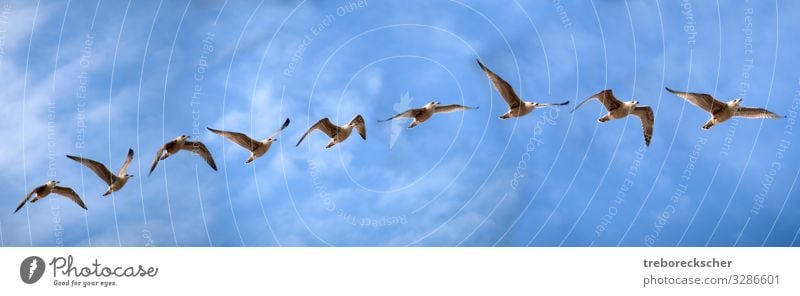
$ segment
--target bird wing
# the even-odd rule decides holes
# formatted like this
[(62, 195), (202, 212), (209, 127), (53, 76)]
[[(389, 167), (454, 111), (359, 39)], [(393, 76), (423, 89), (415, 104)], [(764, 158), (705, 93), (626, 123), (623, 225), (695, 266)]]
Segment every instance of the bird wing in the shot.
[(166, 144), (165, 146), (160, 147), (156, 154), (152, 164), (148, 175), (152, 174), (152, 173), (156, 167), (165, 149)]
[(378, 122), (383, 122), (392, 120), (398, 118), (402, 117), (411, 118), (415, 117), (424, 109), (420, 108), (415, 108), (417, 109), (409, 109), (401, 113), (395, 115), (391, 117), (384, 120), (378, 120)]
[(272, 135), (271, 134), (269, 138), (275, 139), (276, 136), (287, 127), (290, 123), (290, 119), (288, 118), (287, 117), (285, 121)]
[(740, 107), (734, 116), (738, 116), (753, 119), (770, 119), (783, 118), (784, 116), (779, 115), (763, 108)]
[(602, 91), (587, 98), (576, 106), (571, 112), (573, 112), (579, 108), (588, 101), (592, 99), (596, 99), (604, 105), (606, 109), (610, 111), (619, 108), (623, 103), (615, 97), (612, 90), (608, 89)]
[(455, 104), (449, 104), (451, 105), (436, 106), (434, 113), (446, 113), (464, 110), (467, 110), (478, 109), (478, 107), (471, 107)]
[(477, 61), (479, 65), (492, 82), (494, 86), (504, 99), (511, 109), (516, 108), (522, 103), (521, 99), (517, 95), (509, 83), (508, 83), (489, 69), (482, 64), (479, 59)]
[(568, 99), (567, 101), (554, 103), (536, 103), (535, 105), (538, 107), (557, 106), (561, 106), (568, 105), (570, 101)]
[(215, 163), (210, 152), (207, 148), (202, 142), (196, 141), (195, 142), (189, 141), (185, 141), (181, 149), (184, 150), (190, 151), (202, 157), (207, 163), (211, 168), (217, 171), (217, 168)]
[(297, 147), (303, 141), (308, 134), (317, 129), (323, 132), (331, 138), (335, 137), (339, 132), (341, 128), (337, 126), (330, 122), (329, 118), (323, 118), (309, 128), (303, 135), (296, 145)]
[(666, 87), (666, 90), (686, 100), (704, 110), (710, 113), (714, 114), (721, 110), (725, 108), (726, 104), (715, 99), (710, 95), (701, 93), (679, 92)]
[(250, 151), (255, 151), (256, 149), (261, 143), (257, 141), (242, 133), (218, 130), (207, 127), (208, 130), (214, 133), (222, 136), (244, 148)]
[(354, 127), (358, 132), (362, 139), (366, 140), (366, 128), (364, 118), (359, 114), (349, 121), (354, 125)]
[(73, 189), (66, 187), (59, 186), (55, 186), (52, 192), (66, 197), (68, 198), (77, 204), (82, 208), (86, 210), (88, 210), (87, 206), (84, 203), (80, 197)]
[(652, 138), (654, 125), (654, 114), (651, 107), (647, 106), (637, 106), (634, 110), (632, 114), (638, 116), (640, 119), (642, 124), (644, 137), (646, 145), (649, 146)]
[(79, 157), (75, 156), (67, 155), (67, 157), (82, 164), (91, 170), (99, 177), (110, 186), (114, 182), (117, 177), (104, 165), (96, 161), (89, 159)]
[(19, 211), (30, 199), (33, 195), (34, 193), (40, 190), (47, 185), (42, 185), (33, 189), (20, 203), (14, 212), (15, 213)]
[(134, 155), (134, 151), (133, 150), (129, 148), (129, 150), (125, 160), (119, 171), (118, 176), (122, 177), (123, 176), (125, 175), (130, 164), (132, 160)]

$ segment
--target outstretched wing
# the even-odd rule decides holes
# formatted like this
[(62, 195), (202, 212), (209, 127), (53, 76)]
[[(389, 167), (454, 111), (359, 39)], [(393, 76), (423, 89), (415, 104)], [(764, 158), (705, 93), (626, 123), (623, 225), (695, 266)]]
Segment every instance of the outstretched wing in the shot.
[(642, 124), (645, 142), (647, 146), (649, 146), (653, 135), (654, 121), (654, 114), (651, 107), (647, 106), (637, 106), (634, 110), (632, 114), (638, 116), (640, 119)]
[(360, 114), (357, 114), (350, 122), (358, 132), (358, 133), (362, 138), (362, 139), (366, 140), (366, 129), (365, 122), (363, 118)]
[(329, 118), (323, 118), (309, 128), (303, 135), (296, 145), (297, 147), (303, 141), (308, 134), (317, 129), (323, 132), (331, 138), (335, 137), (339, 133), (340, 127), (337, 126), (330, 122)]
[(522, 102), (513, 89), (509, 83), (508, 83), (489, 69), (482, 64), (480, 60), (476, 60), (481, 68), (492, 82), (494, 86), (501, 95), (508, 105), (510, 109), (517, 108)]
[(14, 213), (18, 212), (30, 199), (33, 195), (36, 192), (40, 190), (46, 186), (44, 185), (42, 185), (35, 188), (23, 199), (15, 210)]
[(106, 166), (96, 161), (89, 159), (79, 157), (75, 156), (67, 155), (67, 157), (82, 164), (91, 170), (99, 177), (110, 186), (114, 181), (116, 177)]
[(701, 93), (679, 92), (666, 87), (666, 90), (686, 100), (704, 110), (708, 112), (713, 114), (725, 108), (726, 104), (715, 99), (710, 95)]
[(84, 203), (78, 194), (72, 189), (67, 187), (55, 186), (52, 192), (66, 197), (68, 198), (77, 204), (82, 208), (86, 210), (88, 210), (87, 206)]
[(132, 160), (134, 155), (134, 151), (133, 150), (129, 148), (129, 150), (125, 160), (119, 171), (118, 177), (119, 176), (123, 176), (126, 174), (128, 166), (129, 166)]
[(395, 115), (391, 117), (384, 120), (378, 120), (378, 122), (383, 122), (392, 120), (400, 117), (411, 118), (415, 117), (424, 109), (418, 108), (416, 109), (409, 109), (401, 113)]
[(477, 109), (480, 107), (471, 107), (455, 104), (452, 104), (448, 105), (436, 106), (434, 113), (446, 113), (464, 110), (468, 110)]
[(257, 141), (242, 133), (218, 130), (207, 127), (208, 130), (214, 133), (222, 136), (244, 148), (250, 151), (254, 151), (261, 143)]
[(616, 98), (613, 94), (612, 90), (607, 89), (591, 96), (587, 98), (576, 106), (570, 113), (574, 112), (576, 110), (591, 99), (596, 99), (602, 103), (608, 111), (614, 110), (618, 108), (622, 105), (622, 102)]
[(542, 107), (557, 106), (561, 106), (568, 105), (570, 101), (568, 99), (567, 101), (554, 103), (535, 103), (536, 107)]
[(148, 175), (151, 175), (154, 170), (156, 167), (165, 149), (163, 145), (157, 152), (154, 159), (150, 170)]
[(735, 115), (738, 116), (753, 119), (771, 119), (784, 118), (784, 116), (779, 115), (763, 108), (740, 107)]
[(210, 152), (207, 148), (202, 142), (196, 141), (195, 142), (189, 141), (185, 141), (183, 147), (182, 145), (180, 149), (190, 151), (202, 157), (207, 163), (211, 168), (217, 171), (217, 168), (215, 163)]
[(271, 134), (269, 138), (275, 139), (276, 136), (290, 124), (290, 119), (288, 118), (287, 117), (285, 121), (272, 135)]

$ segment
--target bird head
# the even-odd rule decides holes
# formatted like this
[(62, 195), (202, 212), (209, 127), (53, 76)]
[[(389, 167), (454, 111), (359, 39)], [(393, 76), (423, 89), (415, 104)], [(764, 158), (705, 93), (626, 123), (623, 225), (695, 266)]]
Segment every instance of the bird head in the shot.
[(55, 186), (61, 182), (54, 180), (50, 180), (52, 181), (48, 181), (47, 184), (49, 186)]
[(126, 174), (125, 176), (128, 178), (130, 178), (134, 177), (134, 175)]
[(179, 141), (184, 141), (189, 138), (191, 137), (187, 135), (180, 135), (180, 136), (175, 139)]
[(429, 108), (433, 108), (439, 105), (441, 103), (434, 101), (430, 101), (432, 102), (427, 103), (425, 107)]
[(268, 138), (267, 141), (267, 143), (271, 143), (277, 141), (277, 139), (275, 138)]
[(638, 105), (639, 103), (639, 101), (633, 100), (632, 103), (634, 105)]

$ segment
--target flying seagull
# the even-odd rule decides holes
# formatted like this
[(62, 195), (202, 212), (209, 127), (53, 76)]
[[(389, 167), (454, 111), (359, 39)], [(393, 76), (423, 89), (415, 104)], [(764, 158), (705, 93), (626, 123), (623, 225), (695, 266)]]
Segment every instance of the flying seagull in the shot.
[(216, 165), (212, 157), (210, 152), (202, 142), (196, 141), (187, 141), (187, 139), (191, 137), (186, 135), (182, 135), (164, 144), (157, 152), (148, 175), (151, 175), (160, 160), (164, 160), (170, 156), (182, 150), (190, 151), (202, 157), (213, 170), (217, 171)]
[(424, 122), (437, 113), (448, 113), (457, 111), (478, 109), (478, 107), (469, 107), (456, 104), (442, 105), (438, 102), (430, 102), (420, 108), (409, 109), (403, 112), (384, 120), (378, 120), (378, 122), (384, 122), (399, 118), (413, 118), (412, 122), (407, 128), (412, 128)]
[(711, 114), (712, 116), (702, 128), (707, 130), (715, 125), (726, 121), (734, 117), (742, 117), (752, 119), (769, 119), (786, 118), (763, 108), (740, 107), (741, 98), (736, 98), (726, 103), (717, 100), (710, 95), (701, 93), (679, 92), (666, 87), (666, 90), (684, 99)]
[[(82, 208), (86, 210), (88, 209), (87, 207), (79, 196), (72, 188), (59, 186), (57, 185), (61, 182), (53, 180), (54, 181), (49, 181), (44, 184), (33, 189), (20, 203), (14, 212), (14, 213), (18, 212), (30, 199), (30, 203), (34, 203), (52, 193), (58, 194), (68, 198), (77, 204)], [(36, 196), (31, 201), (31, 197), (35, 194)]]
[(291, 123), (288, 117), (283, 124), (269, 137), (261, 141), (257, 141), (242, 133), (218, 130), (207, 127), (208, 130), (222, 136), (248, 150), (251, 152), (250, 156), (245, 163), (249, 163), (265, 154), (269, 149), (274, 141), (277, 141), (276, 136)]
[(504, 80), (482, 64), (480, 60), (476, 60), (481, 68), (492, 82), (494, 86), (509, 106), (509, 111), (499, 117), (504, 119), (520, 117), (530, 113), (536, 108), (540, 107), (557, 106), (561, 106), (569, 104), (569, 101), (558, 103), (540, 103), (525, 101), (521, 100), (510, 85)]
[(338, 126), (332, 123), (327, 117), (320, 120), (308, 129), (303, 135), (296, 145), (297, 147), (303, 141), (308, 134), (315, 130), (319, 130), (323, 132), (331, 138), (331, 140), (325, 148), (330, 148), (335, 145), (342, 142), (348, 138), (354, 128), (355, 128), (362, 139), (366, 140), (366, 129), (363, 117), (359, 113), (344, 126)]
[(589, 97), (576, 106), (570, 113), (574, 112), (576, 110), (591, 99), (596, 99), (602, 103), (609, 112), (604, 116), (597, 120), (602, 123), (610, 120), (623, 118), (629, 115), (634, 115), (640, 118), (642, 124), (645, 142), (647, 146), (649, 146), (653, 135), (654, 115), (651, 106), (638, 106), (639, 102), (634, 100), (633, 101), (623, 102), (617, 99), (613, 94), (612, 90), (607, 89)]
[(105, 182), (109, 187), (102, 196), (106, 196), (113, 192), (120, 190), (133, 175), (127, 175), (127, 169), (132, 160), (134, 153), (132, 149), (129, 149), (127, 156), (117, 175), (115, 175), (104, 165), (94, 160), (68, 155), (67, 157), (82, 164), (91, 170)]

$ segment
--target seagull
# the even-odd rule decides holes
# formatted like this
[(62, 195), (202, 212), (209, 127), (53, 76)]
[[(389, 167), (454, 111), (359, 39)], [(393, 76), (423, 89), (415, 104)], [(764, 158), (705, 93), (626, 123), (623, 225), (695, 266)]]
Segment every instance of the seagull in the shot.
[(160, 160), (164, 160), (170, 156), (182, 150), (190, 151), (202, 157), (213, 170), (217, 171), (216, 165), (208, 149), (203, 143), (198, 141), (194, 142), (186, 140), (191, 136), (182, 135), (166, 143), (158, 150), (148, 175), (151, 175)]
[[(47, 182), (43, 185), (37, 187), (32, 190), (20, 203), (14, 212), (14, 213), (18, 212), (30, 199), (30, 203), (34, 203), (52, 193), (64, 196), (75, 202), (77, 204), (83, 209), (88, 210), (87, 206), (84, 203), (78, 194), (72, 189), (68, 187), (57, 186), (61, 182), (53, 180)], [(31, 197), (35, 194), (37, 195), (31, 201)]]
[(591, 99), (596, 99), (602, 103), (609, 112), (604, 116), (598, 119), (599, 122), (603, 123), (613, 119), (618, 119), (623, 118), (629, 115), (634, 115), (640, 118), (642, 124), (645, 142), (647, 146), (649, 146), (653, 135), (654, 115), (651, 106), (638, 106), (639, 102), (634, 100), (626, 102), (622, 102), (614, 96), (612, 90), (607, 89), (589, 97), (575, 107), (570, 113), (574, 112), (576, 110)]
[(482, 64), (480, 60), (476, 60), (482, 69), (492, 82), (494, 86), (509, 106), (509, 111), (499, 117), (500, 119), (504, 119), (520, 117), (530, 113), (537, 107), (560, 106), (569, 104), (569, 101), (558, 103), (540, 103), (525, 101), (521, 100), (510, 85), (504, 80)]
[(288, 117), (283, 124), (269, 137), (261, 141), (257, 141), (242, 133), (218, 130), (207, 127), (208, 130), (224, 137), (250, 151), (251, 152), (250, 156), (245, 163), (249, 163), (265, 154), (269, 149), (274, 141), (277, 141), (276, 136), (291, 123)]
[(707, 130), (715, 125), (726, 121), (733, 117), (742, 117), (752, 119), (776, 119), (785, 117), (772, 112), (763, 108), (740, 107), (741, 98), (736, 98), (726, 103), (717, 100), (710, 95), (699, 93), (681, 92), (666, 88), (666, 90), (686, 100), (700, 108), (710, 113), (712, 116), (702, 128)]
[(108, 184), (108, 188), (102, 196), (106, 196), (113, 192), (120, 190), (133, 175), (128, 175), (126, 171), (133, 157), (134, 153), (132, 149), (129, 149), (127, 156), (117, 175), (115, 175), (104, 165), (94, 160), (68, 155), (67, 157), (82, 164), (91, 170), (104, 181)]
[(297, 147), (305, 138), (308, 134), (317, 129), (323, 132), (331, 138), (331, 140), (325, 148), (330, 148), (335, 145), (342, 142), (348, 138), (354, 127), (362, 138), (362, 139), (366, 140), (366, 133), (365, 122), (363, 118), (359, 113), (354, 118), (349, 121), (345, 126), (338, 126), (332, 123), (327, 117), (320, 120), (308, 129), (297, 143)]
[(384, 122), (399, 118), (413, 118), (412, 122), (407, 128), (412, 128), (424, 122), (437, 113), (448, 113), (457, 111), (478, 109), (478, 107), (469, 107), (456, 104), (444, 105), (445, 106), (440, 105), (440, 102), (430, 102), (420, 108), (409, 109), (403, 112), (384, 120), (378, 120), (378, 122)]

